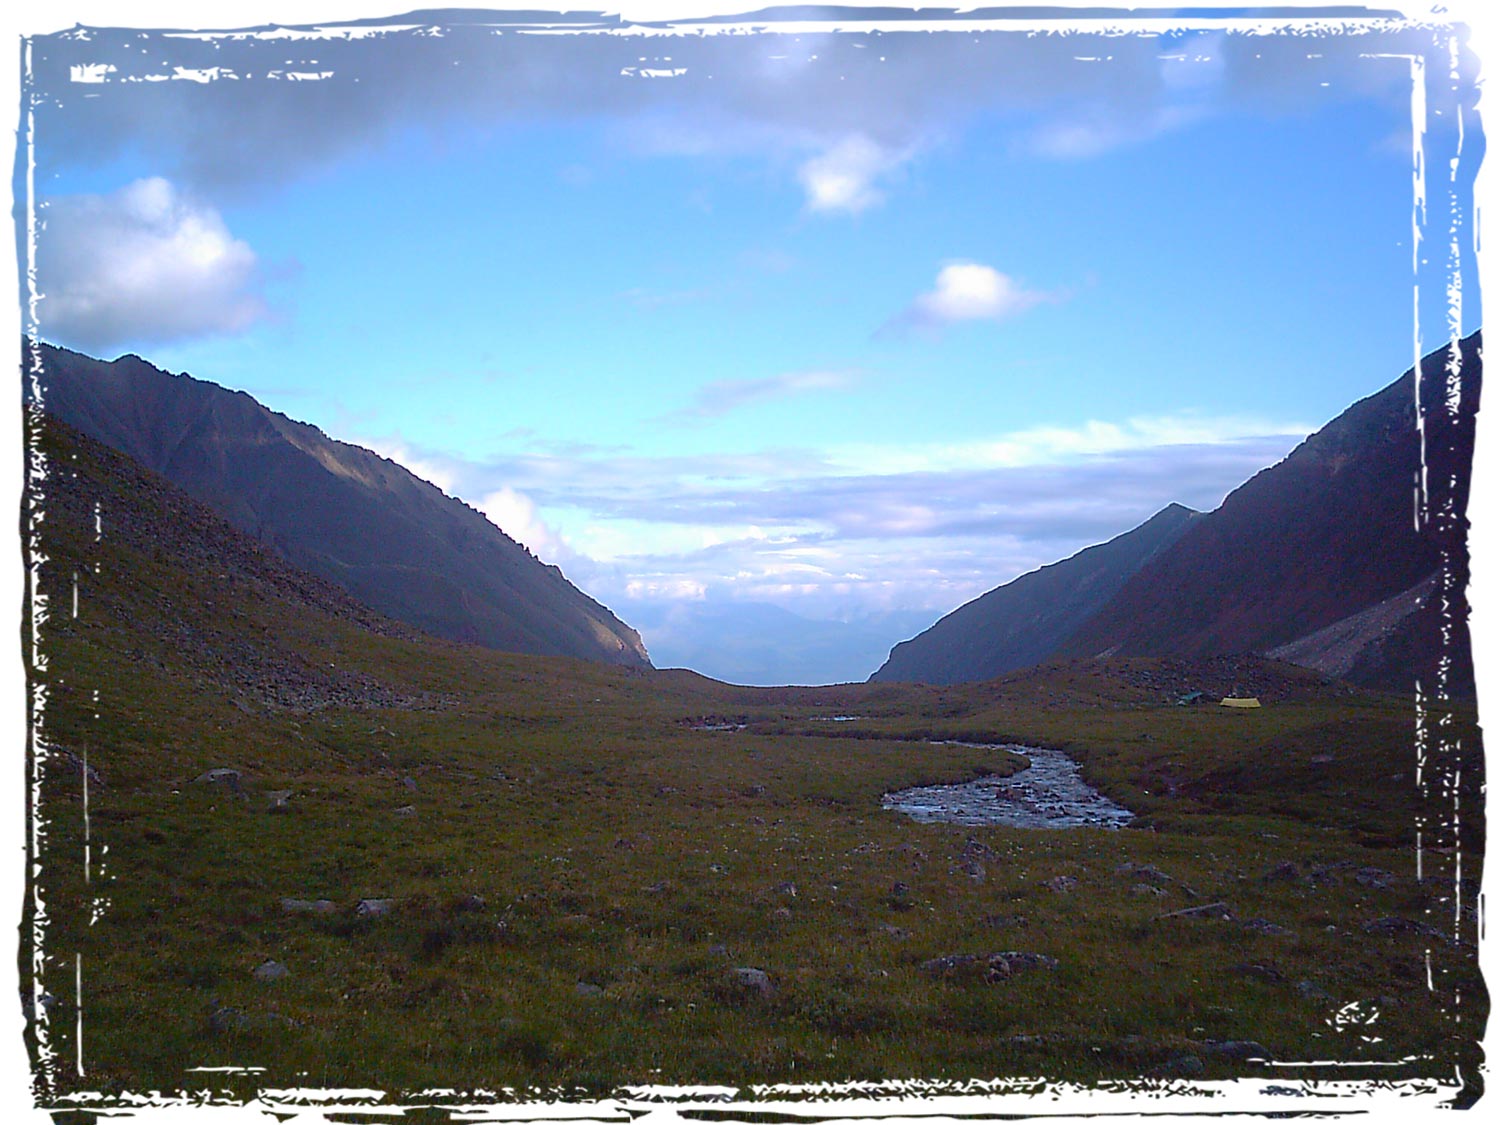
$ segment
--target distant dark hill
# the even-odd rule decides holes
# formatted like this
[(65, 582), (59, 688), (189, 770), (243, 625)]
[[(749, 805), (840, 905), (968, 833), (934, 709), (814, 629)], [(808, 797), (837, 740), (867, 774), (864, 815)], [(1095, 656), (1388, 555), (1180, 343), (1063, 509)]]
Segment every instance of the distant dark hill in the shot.
[(645, 666), (650, 662), (636, 633), (567, 581), (559, 569), (543, 564), (477, 512), (394, 463), (360, 447), (332, 440), (316, 428), (270, 411), (249, 396), (183, 375), (171, 375), (132, 355), (108, 363), (38, 343), (43, 408), (47, 413), (123, 453), (163, 476), (292, 563), (337, 584), (370, 607), (440, 637), (510, 651)]
[(921, 634), (895, 646), (885, 664), (870, 677), (871, 682), (910, 681), (942, 684), (989, 679), (1042, 661), (1117, 593), (1130, 576), (1176, 541), (1202, 514), (1173, 503), (1139, 526), (1108, 541), (1085, 549), (1068, 558), (1018, 577), (951, 612)]
[[(1472, 695), (1472, 666), (1467, 633), (1467, 504), (1482, 367), (1480, 336), (1477, 332), (1453, 351), (1434, 352), (1421, 362), (1420, 403), (1424, 426), (1419, 430), (1415, 374), (1411, 370), (1382, 391), (1355, 404), (1273, 467), (1260, 472), (1130, 579), (1113, 599), (1059, 648), (1059, 656), (1207, 656), (1276, 650), (1286, 657), (1328, 667), (1359, 683), (1410, 691), (1413, 675), (1422, 675), (1429, 691), (1443, 661), (1453, 694)], [(1425, 479), (1425, 504), (1415, 493)]]

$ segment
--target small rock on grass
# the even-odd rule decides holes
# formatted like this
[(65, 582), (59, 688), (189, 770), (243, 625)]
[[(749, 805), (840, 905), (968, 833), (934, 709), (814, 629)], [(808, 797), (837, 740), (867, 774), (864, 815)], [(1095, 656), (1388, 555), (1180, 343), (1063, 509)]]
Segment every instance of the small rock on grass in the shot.
[(233, 793), (239, 793), (241, 789), (241, 772), (235, 769), (223, 767), (208, 770), (194, 779), (195, 783), (205, 784), (224, 787)]
[(774, 987), (767, 973), (759, 968), (749, 967), (737, 967), (731, 971), (731, 977), (735, 984), (748, 993), (763, 997), (769, 997), (774, 991)]
[(262, 982), (272, 982), (282, 979), (288, 975), (289, 971), (285, 965), (273, 960), (267, 960), (256, 967), (252, 972), (255, 979)]
[(1115, 873), (1125, 878), (1133, 879), (1138, 883), (1147, 883), (1159, 886), (1173, 881), (1172, 877), (1154, 866), (1149, 864), (1139, 864), (1127, 861), (1115, 868)]
[(1243, 927), (1254, 932), (1270, 936), (1295, 936), (1294, 931), (1264, 919), (1255, 918), (1244, 921)]
[(1428, 924), (1396, 916), (1384, 916), (1364, 924), (1362, 928), (1365, 933), (1386, 936), (1395, 936), (1399, 934), (1414, 934), (1447, 942), (1449, 937), (1438, 929)]
[(1201, 919), (1232, 920), (1234, 916), (1227, 903), (1220, 901), (1183, 909), (1156, 916), (1157, 920), (1174, 919)]
[(284, 913), (308, 913), (324, 915), (333, 913), (336, 909), (335, 903), (326, 899), (310, 900), (294, 898), (282, 898), (280, 904)]
[(355, 908), (356, 915), (363, 918), (382, 916), (390, 912), (394, 905), (395, 899), (387, 898), (383, 899), (364, 899), (359, 901)]
[(1030, 952), (1005, 951), (986, 955), (974, 954), (953, 954), (931, 959), (921, 964), (918, 968), (925, 974), (936, 979), (969, 977), (982, 978), (989, 984), (1005, 980), (1020, 972), (1038, 968), (1056, 969), (1058, 961), (1047, 955)]

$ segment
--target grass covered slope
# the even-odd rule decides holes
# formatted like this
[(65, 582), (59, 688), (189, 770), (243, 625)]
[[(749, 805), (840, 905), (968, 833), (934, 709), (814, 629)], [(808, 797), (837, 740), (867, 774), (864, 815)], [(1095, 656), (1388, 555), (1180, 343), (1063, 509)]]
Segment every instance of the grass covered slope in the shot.
[(50, 414), (158, 472), (289, 561), (345, 588), (363, 602), (434, 635), (508, 651), (570, 656), (641, 667), (649, 663), (637, 633), (465, 504), (369, 450), (330, 439), (316, 428), (268, 410), (249, 396), (183, 375), (171, 375), (132, 355), (108, 363), (46, 344), (27, 342), (40, 368), (42, 404)]
[[(1473, 892), (1482, 864), (1480, 749), (1472, 709), (1413, 716), (1409, 702), (1333, 686), (1301, 670), (1256, 660), (1076, 662), (955, 687), (734, 688), (689, 674), (511, 654), (428, 639), (394, 626), (287, 568), (167, 484), (56, 426), (42, 439), (49, 469), (31, 518), (48, 612), (33, 618), (40, 827), (22, 970), (47, 993), (27, 1033), (44, 1101), (75, 1092), (332, 1087), (608, 1093), (622, 1084), (1037, 1076), (1086, 1081), (1149, 1077), (1365, 1078), (1371, 1070), (1291, 1065), (1312, 1060), (1378, 1061), (1381, 1079), (1475, 1080), (1487, 998), (1478, 972)], [(1014, 754), (931, 739), (1052, 744), (1078, 758), (1091, 782), (1141, 815), (1133, 829), (1048, 832), (916, 823), (879, 807), (888, 789), (1014, 771)], [(1189, 689), (1261, 695), (1261, 711), (1174, 707), (1172, 700)], [(245, 1075), (194, 1067), (263, 1067)]]

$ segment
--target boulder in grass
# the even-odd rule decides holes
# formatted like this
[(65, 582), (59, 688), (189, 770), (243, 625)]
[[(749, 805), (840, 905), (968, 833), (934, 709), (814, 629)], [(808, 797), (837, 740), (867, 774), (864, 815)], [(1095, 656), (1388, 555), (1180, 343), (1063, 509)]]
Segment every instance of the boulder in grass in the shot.
[(1220, 901), (1183, 909), (1156, 916), (1158, 920), (1175, 919), (1206, 920), (1233, 920), (1233, 912), (1227, 903)]
[(252, 970), (252, 974), (256, 980), (265, 983), (274, 982), (282, 979), (289, 975), (289, 971), (285, 965), (274, 960), (267, 960)]
[(1153, 865), (1147, 864), (1139, 864), (1127, 861), (1121, 864), (1115, 868), (1115, 873), (1123, 878), (1133, 879), (1137, 884), (1146, 883), (1158, 886), (1173, 882), (1173, 878)]
[(731, 979), (738, 989), (744, 993), (759, 997), (770, 997), (774, 992), (774, 987), (767, 973), (759, 968), (747, 967), (739, 967), (732, 970)]
[(238, 794), (241, 790), (242, 775), (237, 769), (222, 767), (208, 770), (194, 779), (195, 783), (210, 785), (224, 788), (233, 793)]
[(1428, 924), (1397, 916), (1384, 916), (1366, 923), (1361, 927), (1365, 933), (1382, 936), (1393, 937), (1398, 935), (1415, 934), (1425, 938), (1435, 939), (1446, 943), (1450, 939), (1444, 932)]
[(390, 898), (380, 899), (361, 899), (355, 907), (355, 912), (358, 917), (365, 918), (379, 917), (388, 914), (394, 906), (395, 900)]
[(1261, 918), (1247, 919), (1243, 924), (1244, 928), (1254, 932), (1270, 936), (1288, 937), (1295, 936), (1295, 932), (1288, 928)]

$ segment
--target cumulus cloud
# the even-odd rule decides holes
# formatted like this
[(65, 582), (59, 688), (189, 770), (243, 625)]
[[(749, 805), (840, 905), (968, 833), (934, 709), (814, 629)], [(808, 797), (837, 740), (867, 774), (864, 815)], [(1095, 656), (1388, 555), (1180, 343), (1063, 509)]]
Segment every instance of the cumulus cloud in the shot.
[(509, 487), (503, 487), (484, 496), (476, 506), (492, 523), (544, 561), (555, 563), (569, 554), (565, 541), (541, 518), (536, 506), (528, 496)]
[(450, 465), (443, 463), (443, 459), (419, 453), (399, 438), (375, 438), (355, 437), (350, 439), (353, 444), (360, 445), (399, 465), (419, 478), (424, 480), (450, 495), (457, 495), (459, 473)]
[(38, 237), (39, 328), (47, 337), (98, 352), (129, 342), (159, 343), (243, 331), (267, 316), (267, 306), (258, 293), (259, 265), (255, 251), (231, 234), (218, 211), (180, 192), (165, 178), (138, 179), (113, 194), (60, 196), (47, 201), (40, 214), (45, 233)]
[(693, 403), (665, 417), (669, 419), (684, 420), (716, 418), (741, 407), (763, 401), (815, 392), (849, 390), (857, 384), (859, 376), (856, 372), (816, 370), (788, 373), (756, 379), (714, 381), (700, 388)]
[(877, 178), (889, 175), (909, 158), (909, 153), (883, 147), (861, 134), (842, 139), (830, 148), (803, 163), (798, 170), (798, 178), (806, 194), (806, 206), (812, 212), (843, 212), (856, 214), (880, 202), (884, 194), (874, 185)]
[(949, 262), (940, 269), (932, 289), (919, 295), (881, 328), (883, 332), (915, 329), (933, 331), (962, 321), (981, 320), (1001, 320), (1021, 313), (1039, 304), (1060, 299), (1057, 294), (1028, 288), (1015, 279), (985, 264), (969, 261)]

